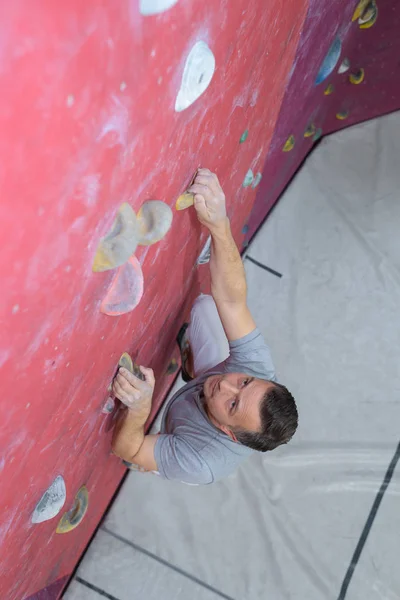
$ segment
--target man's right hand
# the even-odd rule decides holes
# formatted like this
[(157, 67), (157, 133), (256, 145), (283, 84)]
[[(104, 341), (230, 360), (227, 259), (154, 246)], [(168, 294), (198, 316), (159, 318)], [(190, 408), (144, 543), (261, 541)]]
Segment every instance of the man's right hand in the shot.
[(225, 200), (225, 196), (218, 180), (217, 176), (208, 169), (200, 168), (197, 172), (194, 182), (187, 192), (194, 193), (194, 205), (199, 221), (211, 231), (211, 232), (220, 226), (225, 224), (227, 219)]
[(140, 369), (145, 377), (145, 381), (143, 381), (124, 368), (120, 367), (117, 375), (114, 380), (113, 387), (113, 391), (115, 395), (124, 405), (128, 407), (130, 413), (140, 422), (144, 424), (150, 414), (153, 394), (155, 385), (155, 380), (153, 370), (141, 366)]

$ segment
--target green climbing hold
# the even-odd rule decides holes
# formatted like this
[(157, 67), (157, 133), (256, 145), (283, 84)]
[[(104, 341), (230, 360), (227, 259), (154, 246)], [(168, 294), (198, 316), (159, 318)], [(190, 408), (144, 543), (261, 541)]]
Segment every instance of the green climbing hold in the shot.
[(247, 138), (249, 133), (248, 129), (246, 129), (241, 136), (239, 142), (241, 144), (245, 142)]
[(254, 175), (252, 170), (250, 169), (249, 169), (243, 181), (243, 187), (248, 187), (253, 183), (254, 179)]
[(323, 132), (321, 128), (318, 128), (315, 133), (313, 137), (313, 140), (314, 142), (319, 140), (322, 136)]
[(259, 171), (255, 176), (253, 181), (252, 184), (252, 188), (256, 188), (259, 184), (262, 178), (262, 175)]

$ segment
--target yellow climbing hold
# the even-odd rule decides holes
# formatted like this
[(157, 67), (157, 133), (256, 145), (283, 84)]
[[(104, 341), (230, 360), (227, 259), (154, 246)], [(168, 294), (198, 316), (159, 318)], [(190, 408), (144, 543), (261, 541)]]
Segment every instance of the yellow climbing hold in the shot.
[(138, 226), (135, 212), (128, 203), (123, 203), (120, 207), (109, 233), (101, 239), (97, 248), (92, 267), (93, 272), (100, 272), (113, 269), (125, 263), (135, 251), (138, 243)]
[(360, 1), (357, 6), (353, 15), (352, 20), (353, 22), (360, 18), (363, 13), (367, 7), (371, 0), (360, 0)]
[(362, 29), (367, 29), (373, 26), (377, 20), (378, 14), (378, 8), (375, 0), (361, 0), (358, 5), (353, 15), (352, 21), (358, 20), (359, 27)]
[(358, 21), (360, 29), (367, 29), (372, 27), (375, 23), (378, 17), (378, 8), (375, 1), (372, 1), (367, 9), (363, 14)]
[(336, 114), (336, 118), (339, 120), (346, 120), (348, 117), (349, 116), (349, 112), (347, 111), (341, 111)]
[(314, 123), (310, 123), (304, 133), (304, 137), (307, 138), (312, 137), (316, 132), (316, 127)]
[(190, 207), (194, 205), (194, 194), (189, 192), (185, 192), (185, 193), (178, 197), (175, 207), (177, 211), (183, 210)]
[(334, 90), (334, 88), (333, 84), (329, 84), (325, 90), (324, 91), (324, 95), (326, 95), (327, 96), (332, 94)]
[(127, 352), (124, 352), (121, 356), (119, 360), (118, 365), (120, 367), (126, 368), (128, 370), (132, 373), (133, 373), (133, 364), (132, 360), (130, 356)]
[(349, 76), (349, 80), (351, 84), (353, 84), (357, 85), (363, 82), (365, 77), (365, 73), (364, 69), (360, 68), (357, 72), (351, 73)]
[(86, 486), (82, 486), (77, 493), (74, 500), (74, 504), (70, 511), (64, 513), (59, 522), (56, 529), (56, 533), (60, 534), (69, 532), (76, 528), (82, 521), (87, 511), (89, 499), (88, 492)]
[(284, 145), (283, 148), (283, 152), (288, 152), (292, 150), (295, 144), (295, 138), (292, 134), (287, 140)]

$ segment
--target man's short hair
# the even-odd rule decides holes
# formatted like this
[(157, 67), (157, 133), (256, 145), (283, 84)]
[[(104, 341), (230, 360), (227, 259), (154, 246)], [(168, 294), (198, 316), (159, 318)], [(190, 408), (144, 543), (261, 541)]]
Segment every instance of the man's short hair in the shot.
[(288, 442), (292, 437), (297, 429), (298, 421), (298, 414), (296, 404), (292, 395), (285, 386), (272, 381), (273, 387), (267, 391), (262, 400), (260, 406), (261, 428), (261, 432), (256, 432), (240, 430), (235, 432), (236, 437), (239, 442), (257, 451), (266, 452)]

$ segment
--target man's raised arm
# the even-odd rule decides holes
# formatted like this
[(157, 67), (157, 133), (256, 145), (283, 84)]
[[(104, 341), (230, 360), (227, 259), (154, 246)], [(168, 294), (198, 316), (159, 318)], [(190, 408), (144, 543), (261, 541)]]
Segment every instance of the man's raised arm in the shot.
[(212, 240), (210, 266), (211, 276), (211, 291), (219, 313), (227, 338), (231, 341), (243, 337), (255, 329), (256, 325), (247, 306), (247, 288), (244, 268), (241, 257), (231, 232), (229, 220), (226, 214), (225, 197), (216, 175), (207, 169), (199, 169), (194, 182), (189, 191), (195, 194), (194, 205), (199, 221), (209, 229)]

